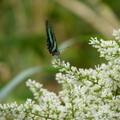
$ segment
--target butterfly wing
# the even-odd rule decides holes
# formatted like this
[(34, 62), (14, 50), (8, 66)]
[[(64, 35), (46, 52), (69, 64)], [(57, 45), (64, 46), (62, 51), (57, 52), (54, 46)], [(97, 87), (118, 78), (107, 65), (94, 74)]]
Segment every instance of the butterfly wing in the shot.
[(57, 55), (61, 54), (60, 53), (58, 49), (56, 39), (51, 27), (49, 21), (46, 21), (46, 25), (47, 39), (47, 47), (48, 45), (47, 49), (49, 50), (50, 54), (52, 54), (52, 56)]

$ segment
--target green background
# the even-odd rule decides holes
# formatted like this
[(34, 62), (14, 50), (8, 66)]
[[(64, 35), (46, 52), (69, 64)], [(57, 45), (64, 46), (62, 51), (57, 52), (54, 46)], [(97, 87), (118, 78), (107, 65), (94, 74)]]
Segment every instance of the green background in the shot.
[[(99, 54), (95, 48), (88, 44), (91, 37), (96, 37), (106, 39), (114, 39), (112, 35), (113, 29), (119, 29), (120, 25), (120, 0), (66, 0), (0, 0), (0, 102), (11, 102), (16, 101), (19, 103), (23, 103), (28, 98), (33, 98), (33, 97), (28, 87), (27, 88), (24, 82), (30, 78), (37, 81), (43, 84), (43, 87), (51, 91), (58, 93), (61, 88), (55, 80), (55, 74), (59, 71), (51, 67), (51, 61), (53, 58), (49, 53), (47, 49), (46, 43), (46, 39), (45, 20), (50, 20), (57, 40), (58, 46), (62, 44), (61, 48), (66, 48), (63, 52), (61, 51), (60, 59), (69, 62), (72, 66), (76, 66), (78, 68), (94, 68), (94, 66), (105, 62), (104, 58), (99, 58)], [(40, 70), (33, 69), (35, 67), (40, 67)], [(71, 39), (73, 43), (70, 44)], [(69, 45), (71, 46), (66, 49)], [(31, 70), (32, 68), (32, 72), (28, 71)], [(66, 40), (68, 43), (66, 44)]]

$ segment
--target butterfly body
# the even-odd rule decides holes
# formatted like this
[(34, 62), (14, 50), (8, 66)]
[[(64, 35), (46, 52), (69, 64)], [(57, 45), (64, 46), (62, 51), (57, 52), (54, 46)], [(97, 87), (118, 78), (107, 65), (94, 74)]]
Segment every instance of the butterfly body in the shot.
[(49, 22), (47, 21), (46, 20), (46, 25), (47, 39), (47, 47), (48, 45), (47, 49), (49, 50), (50, 54), (52, 54), (52, 56), (57, 55), (61, 54), (60, 53), (58, 49), (56, 39), (51, 27)]

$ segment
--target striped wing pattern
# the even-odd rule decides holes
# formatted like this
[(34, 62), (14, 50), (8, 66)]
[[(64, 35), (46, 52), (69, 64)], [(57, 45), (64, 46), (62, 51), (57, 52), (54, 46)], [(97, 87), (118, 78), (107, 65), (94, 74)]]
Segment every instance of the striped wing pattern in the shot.
[(51, 27), (49, 22), (47, 19), (46, 23), (46, 27), (47, 37), (47, 48), (49, 51), (51, 55), (52, 53), (52, 56), (57, 55), (61, 54), (60, 53), (58, 49), (56, 39)]

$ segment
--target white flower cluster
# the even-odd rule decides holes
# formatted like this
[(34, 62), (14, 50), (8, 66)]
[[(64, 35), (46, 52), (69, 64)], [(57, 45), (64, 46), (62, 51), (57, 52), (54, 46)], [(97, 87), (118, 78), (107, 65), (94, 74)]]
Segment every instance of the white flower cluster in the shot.
[(18, 119), (22, 120), (23, 119), (28, 120), (26, 119), (31, 119), (50, 120), (120, 120), (120, 40), (119, 36), (120, 34), (120, 30), (116, 31), (114, 29), (114, 36), (116, 36), (117, 41), (113, 40), (106, 41), (102, 40), (97, 40), (97, 38), (91, 38), (90, 43), (91, 44), (96, 48), (97, 48), (100, 53), (100, 57), (105, 57), (108, 62), (107, 64), (103, 64), (96, 66), (95, 65), (95, 69), (77, 69), (76, 67), (70, 66), (71, 65), (67, 62), (59, 60), (61, 59), (56, 59), (52, 60), (52, 63), (55, 68), (59, 68), (59, 73), (56, 74), (56, 79), (58, 83), (62, 84), (62, 90), (60, 91), (58, 97), (55, 93), (47, 91), (46, 89), (43, 89), (41, 84), (34, 81), (30, 80), (27, 81), (26, 85), (30, 87), (30, 89), (33, 93), (34, 97), (38, 102), (36, 105), (32, 100), (28, 99), (26, 103), (22, 105), (17, 105), (17, 103), (0, 105), (0, 114), (1, 118), (9, 117), (13, 117), (18, 120)]
[(53, 64), (54, 65), (60, 69), (63, 73), (59, 73), (56, 75), (56, 79), (57, 79), (59, 83), (61, 83), (63, 87), (63, 91), (59, 92), (59, 95), (64, 105), (67, 110), (66, 115), (67, 113), (67, 118), (73, 120), (71, 119), (79, 120), (77, 119), (86, 120), (92, 119), (95, 120), (119, 120), (120, 118), (120, 94), (116, 92), (119, 90), (120, 86), (120, 66), (111, 64), (106, 65), (104, 64), (95, 68), (95, 70), (91, 69), (84, 69), (86, 70), (81, 69), (77, 70), (76, 68), (68, 66), (68, 62), (66, 65), (63, 61), (61, 65), (60, 60), (55, 60), (54, 59)]
[[(88, 43), (93, 45), (93, 47), (97, 48), (100, 53), (100, 57), (105, 57), (105, 59), (109, 61), (113, 61), (115, 59), (118, 59), (120, 63), (120, 48), (119, 44), (120, 42), (114, 40), (110, 40), (106, 41), (102, 39), (101, 40), (97, 40), (97, 38), (91, 38), (90, 43)], [(117, 58), (116, 57), (117, 55)]]
[(61, 105), (61, 101), (57, 95), (55, 93), (47, 91), (47, 90), (40, 87), (43, 86), (39, 83), (34, 82), (36, 81), (31, 81), (30, 78), (27, 82), (27, 86), (29, 86), (34, 95), (34, 98), (37, 99), (38, 103), (38, 107), (35, 107), (35, 111), (38, 111), (33, 113), (38, 114), (38, 116), (44, 117), (44, 118), (52, 120), (60, 120), (58, 119), (62, 120), (65, 116), (64, 114), (65, 110), (63, 106)]
[(15, 102), (11, 104), (7, 104), (9, 103), (1, 105), (0, 103), (0, 119), (2, 120), (6, 120), (5, 117), (7, 116), (8, 119), (12, 118), (13, 119), (14, 117), (14, 120), (21, 120), (25, 119), (26, 120), (30, 120), (37, 119), (38, 116), (37, 116), (33, 114), (32, 115), (33, 108), (35, 105), (34, 106), (34, 101), (30, 100), (32, 99), (27, 99), (26, 103), (24, 104), (19, 105)]

